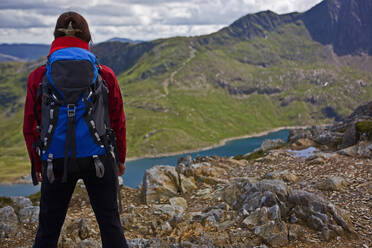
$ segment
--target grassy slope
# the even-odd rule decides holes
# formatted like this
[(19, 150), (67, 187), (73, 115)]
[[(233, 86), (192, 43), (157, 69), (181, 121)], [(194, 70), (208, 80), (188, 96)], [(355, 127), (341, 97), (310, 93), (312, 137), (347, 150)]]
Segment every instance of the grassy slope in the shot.
[(28, 170), (28, 165), (26, 147), (23, 140), (22, 130), (23, 110), (23, 102), (24, 100), (28, 69), (28, 64), (22, 63), (0, 63), (0, 115), (0, 182), (4, 182), (8, 178), (12, 178), (25, 175)]
[[(120, 75), (119, 81), (125, 94), (129, 148), (129, 156), (139, 156), (144, 154), (157, 155), (161, 153), (197, 148), (217, 143), (223, 138), (253, 133), (280, 126), (322, 123), (332, 121), (323, 117), (321, 109), (331, 105), (339, 114), (348, 115), (358, 104), (371, 98), (371, 75), (350, 67), (341, 67), (329, 63), (330, 53), (322, 46), (312, 41), (301, 22), (282, 26), (274, 32), (268, 33), (266, 38), (256, 38), (248, 42), (233, 40), (222, 45), (210, 43), (207, 48), (195, 45), (196, 39), (173, 39), (160, 42), (155, 51), (144, 55), (136, 66)], [(219, 79), (235, 87), (280, 88), (283, 92), (273, 95), (254, 94), (242, 96), (233, 96), (216, 84)], [(177, 71), (168, 87), (169, 95), (164, 93), (162, 82), (170, 77), (172, 71)], [(367, 88), (352, 86), (359, 78), (370, 83)], [(169, 68), (169, 55), (174, 66), (164, 73), (156, 74), (159, 67)], [(185, 65), (190, 53), (190, 46), (197, 50), (196, 55)], [(293, 98), (287, 106), (281, 107), (280, 102), (287, 97)], [(140, 76), (147, 73), (155, 75), (150, 79), (142, 80)], [(318, 103), (312, 104), (305, 101), (314, 97)], [(143, 105), (154, 108), (142, 109)], [(350, 89), (355, 96), (350, 98)], [(155, 133), (149, 137), (145, 135)]]
[[(330, 106), (343, 115), (347, 115), (359, 104), (372, 98), (372, 73), (362, 72), (356, 68), (335, 63), (329, 50), (311, 40), (303, 24), (299, 23), (283, 25), (272, 32), (266, 32), (265, 37), (257, 37), (249, 41), (236, 39), (225, 40), (225, 43), (213, 42), (213, 37), (226, 34), (217, 33), (208, 36), (189, 38), (174, 38), (156, 41), (153, 49), (143, 55), (134, 66), (119, 75), (118, 78), (124, 97), (128, 131), (128, 157), (157, 154), (199, 148), (217, 143), (223, 138), (249, 134), (281, 126), (311, 124), (329, 122), (321, 113), (322, 108)], [(28, 163), (21, 131), (22, 107), (24, 96), (25, 77), (29, 70), (25, 64), (0, 64), (0, 75), (4, 75), (0, 82), (0, 93), (7, 92), (5, 96), (17, 95), (14, 99), (6, 100), (13, 104), (2, 103), (0, 121), (0, 182), (6, 178), (18, 176), (28, 172)], [(219, 82), (226, 82), (229, 86), (241, 89), (257, 88), (262, 89), (281, 89), (280, 93), (270, 95), (253, 93), (248, 95), (232, 95), (225, 89), (220, 86)], [(211, 42), (206, 45), (200, 45), (198, 39), (211, 38)]]

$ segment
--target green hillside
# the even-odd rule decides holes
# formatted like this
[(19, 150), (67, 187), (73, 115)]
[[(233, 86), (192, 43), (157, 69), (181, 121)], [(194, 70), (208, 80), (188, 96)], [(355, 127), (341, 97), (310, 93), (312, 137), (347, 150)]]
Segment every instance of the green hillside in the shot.
[[(114, 68), (123, 94), (127, 119), (128, 157), (151, 155), (201, 148), (214, 144), (225, 138), (250, 134), (282, 126), (315, 124), (332, 122), (334, 118), (350, 114), (358, 105), (371, 99), (372, 95), (372, 58), (366, 55), (357, 55), (340, 57), (333, 53), (332, 48), (313, 41), (307, 29), (301, 20), (297, 19), (298, 14), (280, 16), (270, 12), (263, 12), (256, 15), (248, 16), (214, 34), (191, 38), (179, 37), (132, 45), (118, 45), (114, 42), (100, 44), (95, 49), (100, 61)], [(13, 63), (1, 63), (0, 68), (0, 181), (28, 173), (29, 167), (21, 130), (26, 78), (30, 71), (37, 64)]]

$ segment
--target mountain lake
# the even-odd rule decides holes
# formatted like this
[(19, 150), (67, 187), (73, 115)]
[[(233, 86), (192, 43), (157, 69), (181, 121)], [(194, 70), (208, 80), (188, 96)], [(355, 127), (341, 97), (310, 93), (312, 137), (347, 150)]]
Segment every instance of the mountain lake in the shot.
[[(214, 155), (224, 157), (228, 157), (245, 154), (251, 152), (261, 146), (262, 142), (267, 139), (281, 139), (286, 142), (290, 131), (286, 129), (279, 131), (270, 133), (262, 136), (238, 139), (226, 142), (224, 145), (209, 149), (190, 153), (182, 153), (177, 155), (153, 158), (144, 158), (130, 161), (126, 163), (126, 170), (123, 176), (124, 186), (135, 187), (142, 183), (142, 179), (146, 169), (148, 169), (156, 165), (167, 165), (176, 166), (179, 158), (189, 155), (193, 158), (200, 156), (210, 156)], [(37, 187), (30, 184), (12, 184), (10, 185), (0, 185), (0, 196), (27, 196), (40, 190), (40, 183)]]

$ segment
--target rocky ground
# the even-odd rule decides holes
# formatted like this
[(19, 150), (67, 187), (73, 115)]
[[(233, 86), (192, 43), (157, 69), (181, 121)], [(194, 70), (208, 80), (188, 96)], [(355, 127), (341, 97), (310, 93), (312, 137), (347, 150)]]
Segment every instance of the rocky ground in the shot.
[[(210, 247), (265, 247), (264, 245), (278, 247), (372, 247), (372, 235), (372, 182), (371, 178), (372, 160), (368, 158), (351, 157), (334, 153), (320, 153), (306, 159), (297, 157), (285, 148), (270, 151), (264, 157), (249, 161), (215, 157), (200, 158), (185, 165), (156, 167), (147, 172), (144, 185), (136, 189), (121, 187), (124, 209), (121, 218), (127, 239), (135, 247)], [(79, 185), (74, 194), (60, 241), (60, 247), (99, 247), (99, 231), (83, 185)], [(6, 207), (0, 210), (2, 230), (1, 237), (1, 247), (31, 247), (37, 224), (37, 213), (33, 212), (37, 207), (32, 207), (23, 199), (23, 203), (15, 199), (14, 208)], [(8, 229), (3, 227), (8, 223), (12, 223)], [(178, 176), (178, 183), (172, 176)]]
[[(267, 141), (254, 153), (234, 158), (213, 157), (185, 158), (181, 159), (176, 167), (168, 166), (156, 166), (146, 171), (143, 182), (138, 188), (121, 187), (124, 210), (121, 214), (121, 220), (130, 247), (365, 247), (372, 247), (372, 162), (371, 119), (362, 111), (363, 119), (358, 115), (342, 123), (336, 123), (331, 127), (314, 127), (310, 129), (292, 131), (287, 145), (277, 141)], [(36, 232), (38, 208), (27, 198), (2, 199), (0, 213), (0, 247), (31, 247)], [(100, 247), (99, 230), (83, 184), (79, 184), (73, 196), (58, 247)]]

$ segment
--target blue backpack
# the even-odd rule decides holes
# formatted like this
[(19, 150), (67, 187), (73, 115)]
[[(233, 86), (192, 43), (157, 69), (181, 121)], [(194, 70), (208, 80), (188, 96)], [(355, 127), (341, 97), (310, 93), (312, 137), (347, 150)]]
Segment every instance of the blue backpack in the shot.
[(90, 52), (84, 49), (75, 47), (68, 47), (53, 52), (49, 57), (46, 66), (46, 74), (38, 90), (37, 99), (42, 95), (41, 114), (41, 120), (37, 120), (36, 107), (34, 109), (38, 124), (37, 128), (40, 133), (40, 139), (36, 144), (36, 149), (46, 167), (46, 172), (48, 180), (52, 183), (55, 179), (53, 171), (53, 161), (56, 159), (64, 158), (64, 169), (62, 181), (66, 183), (69, 163), (74, 163), (77, 158), (93, 157), (97, 177), (102, 177), (104, 173), (104, 167), (98, 156), (111, 152), (115, 160), (114, 147), (114, 143), (112, 139), (113, 132), (110, 128), (110, 124), (108, 110), (108, 90), (103, 80), (100, 75), (100, 67), (95, 56)]

